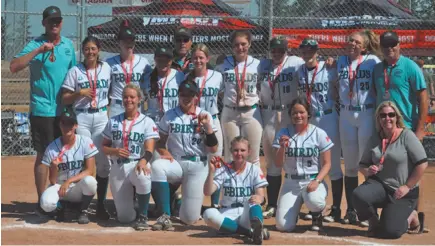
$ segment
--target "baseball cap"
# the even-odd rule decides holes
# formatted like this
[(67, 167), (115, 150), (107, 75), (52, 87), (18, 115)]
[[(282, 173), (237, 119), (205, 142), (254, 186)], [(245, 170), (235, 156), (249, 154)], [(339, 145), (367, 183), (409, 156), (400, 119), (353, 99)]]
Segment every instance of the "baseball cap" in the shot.
[(121, 27), (118, 33), (118, 40), (124, 40), (135, 41), (135, 34), (133, 30), (129, 27)]
[(76, 115), (71, 107), (66, 107), (63, 111), (60, 116), (60, 122), (65, 125), (67, 126), (71, 126), (77, 124), (78, 124)]
[(194, 96), (198, 93), (198, 89), (197, 84), (189, 80), (184, 80), (180, 85), (178, 89), (179, 94), (183, 92), (187, 93), (188, 94), (193, 97)]
[(288, 49), (288, 42), (285, 38), (279, 37), (274, 37), (270, 42), (270, 48), (273, 49)]
[(165, 56), (171, 59), (173, 58), (173, 49), (169, 47), (158, 47), (155, 51), (154, 55), (157, 57), (158, 56)]
[(385, 48), (394, 47), (399, 43), (399, 38), (396, 32), (391, 31), (387, 31), (387, 32), (382, 33), (380, 37), (380, 42), (381, 46)]
[(315, 39), (309, 38), (305, 38), (301, 43), (299, 46), (299, 48), (310, 47), (312, 49), (313, 49), (317, 50), (318, 48), (318, 43)]
[(192, 35), (191, 31), (190, 30), (190, 29), (183, 27), (179, 27), (181, 28), (177, 28), (174, 34), (174, 36), (175, 38), (180, 37), (186, 37), (190, 39), (191, 39)]
[(48, 6), (43, 12), (43, 20), (48, 19), (52, 19), (57, 18), (62, 20), (61, 11), (57, 6)]

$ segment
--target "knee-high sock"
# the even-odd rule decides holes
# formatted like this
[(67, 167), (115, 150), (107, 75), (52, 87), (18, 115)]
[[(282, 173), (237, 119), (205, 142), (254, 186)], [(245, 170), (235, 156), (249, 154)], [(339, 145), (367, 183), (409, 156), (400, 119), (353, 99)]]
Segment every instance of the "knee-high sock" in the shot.
[(94, 196), (95, 195), (90, 196), (84, 195), (82, 195), (82, 199), (80, 205), (80, 211), (87, 210)]
[(346, 201), (348, 205), (348, 210), (354, 209), (354, 207), (352, 202), (352, 198), (353, 192), (358, 186), (358, 177), (345, 177), (345, 185)]
[(250, 235), (250, 230), (238, 225), (236, 221), (233, 220), (226, 217), (225, 217), (223, 222), (221, 226), (220, 227), (219, 231), (224, 232), (237, 233), (243, 235)]
[(141, 213), (143, 215), (147, 216), (149, 204), (150, 197), (151, 193), (147, 193), (149, 194), (136, 194), (138, 199), (139, 209), (139, 213)]
[(343, 189), (343, 178), (342, 178), (335, 180), (331, 180), (331, 184), (333, 201), (333, 206), (337, 208), (340, 208), (341, 204)]
[(262, 223), (263, 221), (262, 209), (260, 205), (253, 205), (255, 206), (251, 206), (249, 210), (249, 214), (250, 220), (255, 219), (253, 218), (258, 218)]
[(107, 192), (108, 186), (108, 176), (107, 178), (103, 178), (97, 175), (96, 177), (97, 183), (97, 207), (100, 208), (104, 208), (104, 203), (106, 199)]
[(167, 182), (152, 182), (152, 187), (153, 197), (157, 206), (162, 209), (162, 212), (168, 214), (166, 215), (171, 215), (170, 205), (170, 201), (169, 192), (170, 194), (169, 187), (169, 183)]
[(211, 206), (219, 204), (220, 195), (221, 189), (217, 189), (211, 196)]
[(276, 208), (277, 206), (277, 202), (279, 194), (282, 181), (282, 177), (280, 176), (273, 176), (267, 175), (266, 177), (267, 181), (269, 184), (267, 188), (267, 193), (268, 205)]

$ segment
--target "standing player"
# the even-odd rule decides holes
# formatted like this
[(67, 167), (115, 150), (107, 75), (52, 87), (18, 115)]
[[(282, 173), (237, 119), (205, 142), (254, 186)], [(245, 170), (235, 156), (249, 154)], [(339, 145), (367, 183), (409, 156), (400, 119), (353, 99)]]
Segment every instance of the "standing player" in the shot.
[[(218, 94), (223, 82), (222, 74), (213, 70), (207, 69), (207, 65), (209, 61), (209, 51), (206, 45), (202, 44), (198, 44), (192, 51), (192, 61), (194, 65), (194, 70), (187, 75), (187, 80), (194, 81), (199, 89), (198, 102), (198, 106), (208, 112), (212, 114), (213, 123), (217, 130), (215, 134), (218, 140), (218, 151), (213, 155), (221, 156), (223, 147), (223, 139), (220, 121), (218, 116), (219, 112), (218, 105)], [(211, 206), (216, 208), (219, 202), (220, 191), (218, 188), (211, 198)]]
[(286, 127), (281, 129), (277, 134), (272, 147), (277, 148), (276, 159), (276, 163), (279, 168), (283, 166), (285, 173), (285, 180), (279, 196), (276, 218), (276, 226), (279, 231), (293, 231), (296, 226), (299, 212), (303, 202), (311, 212), (312, 216), (312, 230), (323, 234), (322, 217), (322, 212), (326, 205), (327, 188), (324, 179), (331, 167), (331, 155), (330, 150), (334, 145), (326, 133), (321, 129), (308, 123), (311, 116), (311, 109), (306, 98), (298, 98), (292, 101), (289, 112), (291, 119), (291, 123)]
[(332, 188), (333, 205), (329, 216), (325, 217), (325, 220), (330, 222), (341, 219), (341, 214), (340, 205), (342, 196), (343, 182), (343, 175), (341, 169), (341, 160), (340, 162), (341, 151), (339, 129), (339, 117), (335, 105), (335, 98), (334, 96), (336, 83), (336, 69), (327, 66), (326, 62), (317, 60), (319, 47), (317, 41), (306, 37), (299, 46), (305, 62), (298, 71), (298, 81), (301, 95), (307, 98), (310, 108), (312, 116), (310, 122), (314, 125), (324, 130), (335, 145), (331, 148), (331, 168), (329, 174), (331, 180)]
[(109, 116), (112, 117), (120, 114), (124, 112), (122, 94), (125, 86), (131, 83), (140, 86), (140, 84), (143, 80), (143, 77), (151, 71), (151, 67), (146, 58), (134, 54), (135, 42), (135, 34), (129, 26), (128, 22), (124, 21), (121, 25), (117, 38), (119, 42), (120, 50), (120, 54), (106, 60), (111, 67), (111, 76), (110, 101), (110, 109)]
[[(282, 181), (282, 175), (281, 168), (277, 168), (275, 162), (275, 152), (272, 146), (275, 134), (282, 127), (281, 122), (288, 122), (288, 118), (287, 113), (289, 104), (297, 95), (297, 87), (292, 84), (296, 81), (297, 69), (303, 64), (303, 60), (295, 56), (287, 56), (288, 43), (286, 39), (275, 37), (270, 41), (271, 55), (272, 59), (265, 59), (261, 60), (258, 70), (259, 77), (258, 81), (259, 87), (260, 104), (262, 120), (264, 125), (262, 143), (267, 165), (267, 180), (269, 184), (267, 190), (268, 205), (263, 214), (264, 218), (269, 218), (275, 216), (278, 196)], [(284, 110), (284, 115), (281, 114)]]
[(256, 165), (260, 165), (259, 158), (260, 145), (262, 134), (262, 123), (261, 114), (258, 105), (259, 98), (257, 94), (257, 77), (259, 61), (248, 54), (252, 39), (252, 34), (248, 31), (243, 30), (241, 31), (235, 31), (230, 38), (232, 45), (234, 55), (227, 57), (223, 64), (219, 65), (216, 70), (222, 73), (224, 81), (222, 90), (224, 91), (223, 102), (224, 106), (221, 118), (224, 143), (224, 152), (226, 161), (231, 159), (230, 150), (230, 144), (231, 140), (240, 135), (246, 137), (251, 144), (252, 150), (249, 156), (248, 160)]
[[(142, 97), (140, 88), (132, 84), (124, 86), (123, 97), (125, 112), (110, 119), (103, 133), (103, 150), (106, 155), (109, 155), (112, 161), (112, 167), (110, 173), (110, 186), (116, 209), (118, 221), (122, 223), (129, 223), (137, 219), (133, 227), (137, 230), (145, 230), (149, 228), (147, 221), (147, 215), (151, 190), (151, 181), (150, 174), (151, 172), (150, 161), (153, 155), (155, 145), (155, 141), (159, 138), (158, 129), (154, 122), (148, 117), (140, 113), (139, 107)], [(133, 197), (133, 185), (136, 189), (136, 194), (138, 201), (138, 217), (134, 208)]]
[[(348, 55), (339, 57), (337, 62), (338, 78), (338, 93), (341, 110), (340, 111), (339, 123), (340, 137), (345, 166), (345, 176), (344, 180), (347, 205), (347, 211), (345, 216), (343, 222), (347, 224), (358, 224), (357, 216), (352, 203), (352, 195), (353, 191), (358, 185), (358, 165), (364, 149), (370, 137), (375, 132), (374, 121), (374, 110), (376, 99), (372, 83), (373, 79), (373, 72), (374, 66), (381, 61), (376, 55), (380, 55), (379, 39), (372, 31), (364, 30), (365, 31), (355, 32), (350, 36), (347, 48)], [(338, 179), (335, 187), (337, 187), (336, 194), (342, 181)], [(368, 226), (367, 222), (364, 221), (361, 225)], [(335, 221), (339, 220), (337, 211)], [(336, 205), (341, 204), (337, 200)]]
[[(105, 62), (99, 61), (100, 41), (94, 37), (87, 37), (82, 41), (83, 52), (85, 57), (84, 62), (77, 65), (69, 70), (63, 85), (63, 93), (62, 100), (65, 105), (72, 105), (77, 115), (78, 127), (76, 133), (91, 138), (96, 146), (100, 149), (102, 141), (102, 133), (108, 121), (107, 109), (108, 101), (108, 92), (110, 84), (110, 66)], [(100, 150), (96, 157), (97, 170), (96, 179), (98, 184), (97, 193), (98, 197), (97, 210), (96, 214), (99, 219), (106, 220), (111, 217), (104, 207), (108, 184), (108, 177), (110, 170), (110, 165), (108, 157)]]
[(196, 106), (196, 102), (198, 99), (198, 89), (195, 82), (186, 80), (180, 86), (178, 91), (179, 99), (179, 106), (166, 112), (158, 125), (160, 130), (160, 140), (157, 145), (157, 150), (162, 158), (152, 163), (152, 181), (153, 197), (157, 206), (161, 207), (164, 214), (158, 218), (156, 224), (152, 225), (154, 230), (174, 230), (169, 216), (171, 215), (170, 206), (169, 183), (178, 183), (182, 182), (182, 199), (180, 211), (180, 219), (187, 224), (194, 224), (200, 217), (204, 194), (203, 195), (202, 188), (208, 173), (208, 169), (206, 164), (209, 153), (216, 153), (218, 142), (215, 133), (216, 129), (213, 124), (211, 114)]
[(221, 202), (222, 208), (211, 208), (206, 210), (203, 217), (207, 225), (216, 229), (222, 232), (238, 233), (244, 235), (250, 236), (255, 244), (261, 245), (264, 237), (264, 239), (269, 239), (269, 234), (267, 229), (263, 229), (263, 220), (261, 204), (264, 200), (265, 188), (268, 184), (264, 177), (260, 167), (254, 165), (246, 160), (250, 150), (250, 145), (246, 138), (239, 136), (231, 141), (231, 150), (233, 158), (233, 162), (227, 164), (222, 161), (222, 157), (216, 156), (211, 158), (209, 165), (209, 172), (204, 187), (204, 195), (212, 195), (218, 189), (223, 188), (224, 192), (223, 198)]
[[(95, 168), (95, 155), (99, 152), (89, 137), (74, 134), (78, 126), (76, 116), (71, 109), (64, 111), (60, 117), (60, 127), (62, 136), (53, 141), (47, 148), (43, 157), (42, 162), (43, 166), (49, 170), (49, 179), (51, 186), (46, 189), (41, 196), (40, 203), (41, 208), (46, 212), (56, 211), (58, 202), (61, 200), (73, 202), (80, 202), (80, 212), (78, 219), (78, 224), (89, 224), (89, 219), (87, 210), (97, 190), (97, 180), (92, 176)], [(62, 221), (64, 217), (64, 210), (60, 207), (57, 212), (57, 220)]]

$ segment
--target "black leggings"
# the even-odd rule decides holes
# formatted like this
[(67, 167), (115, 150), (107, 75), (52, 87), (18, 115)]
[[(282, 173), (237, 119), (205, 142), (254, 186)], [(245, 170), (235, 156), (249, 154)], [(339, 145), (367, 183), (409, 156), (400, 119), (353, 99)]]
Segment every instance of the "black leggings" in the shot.
[(364, 183), (354, 190), (353, 195), (353, 203), (358, 215), (360, 221), (368, 220), (373, 216), (377, 214), (377, 208), (382, 208), (382, 211), (380, 219), (379, 230), (377, 230), (377, 235), (382, 238), (393, 239), (400, 238), (408, 229), (408, 217), (414, 209), (417, 201), (419, 191), (418, 187), (413, 189), (404, 197), (398, 200), (394, 199), (394, 190), (380, 182), (377, 178), (369, 177)]

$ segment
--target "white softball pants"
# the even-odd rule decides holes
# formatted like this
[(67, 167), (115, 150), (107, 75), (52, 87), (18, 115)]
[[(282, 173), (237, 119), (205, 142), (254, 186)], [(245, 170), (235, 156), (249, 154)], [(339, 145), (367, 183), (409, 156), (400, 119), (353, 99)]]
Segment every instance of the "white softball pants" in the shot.
[(96, 161), (97, 175), (103, 178), (108, 178), (110, 171), (110, 162), (108, 157), (103, 153), (102, 146), (103, 137), (102, 134), (108, 121), (107, 111), (100, 112), (94, 113), (76, 112), (76, 116), (77, 114), (78, 128), (76, 129), (76, 133), (91, 138), (93, 142), (97, 148), (99, 152), (96, 156)]
[(203, 218), (206, 224), (214, 229), (219, 230), (225, 218), (228, 218), (237, 222), (238, 225), (243, 227), (247, 229), (251, 228), (249, 213), (250, 208), (256, 204), (250, 204), (247, 200), (244, 204), (244, 207), (234, 208), (222, 208), (220, 209), (212, 208), (205, 210), (203, 214)]
[(41, 196), (40, 203), (41, 208), (46, 212), (52, 212), (57, 208), (57, 204), (59, 200), (63, 200), (73, 202), (80, 202), (83, 195), (88, 196), (93, 196), (96, 194), (97, 186), (97, 182), (95, 178), (91, 176), (87, 176), (78, 182), (70, 184), (69, 188), (68, 188), (64, 197), (60, 198), (58, 192), (60, 190), (61, 184), (56, 184), (49, 187), (45, 190)]
[[(151, 179), (150, 175), (146, 175), (142, 172), (139, 174), (137, 173), (136, 168), (138, 161), (133, 161), (123, 164), (119, 164), (113, 160), (109, 178), (110, 186), (116, 209), (117, 214), (117, 218), (120, 223), (128, 223), (134, 221), (136, 217), (136, 212), (134, 208), (133, 197), (133, 185), (136, 189), (136, 193), (145, 195), (151, 192)], [(150, 167), (149, 162), (146, 166)]]
[(311, 180), (294, 180), (286, 178), (282, 187), (278, 201), (276, 216), (276, 226), (279, 231), (285, 231), (289, 232), (294, 230), (296, 226), (299, 214), (302, 204), (305, 204), (309, 211), (314, 212), (322, 212), (326, 205), (327, 189), (325, 182), (320, 183), (315, 191), (308, 193), (306, 189), (310, 181)]
[(182, 198), (180, 212), (180, 220), (187, 224), (191, 225), (195, 223), (200, 219), (202, 206), (204, 197), (203, 189), (208, 173), (208, 166), (207, 161), (191, 161), (187, 160), (170, 162), (169, 160), (163, 159), (158, 159), (152, 163), (152, 173), (151, 177), (153, 182), (166, 182), (174, 184), (177, 184), (181, 182)]
[(259, 154), (261, 142), (263, 128), (262, 127), (262, 121), (260, 109), (258, 107), (253, 109), (252, 108), (244, 110), (240, 109), (235, 109), (224, 107), (222, 114), (222, 130), (224, 142), (224, 148), (225, 160), (232, 160), (232, 155), (230, 149), (230, 145), (232, 140), (236, 137), (241, 135), (246, 138), (250, 144), (251, 148), (251, 152), (248, 157), (248, 161), (254, 164), (259, 166), (260, 164)]

